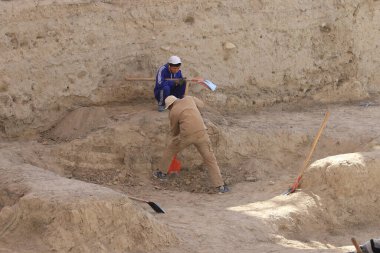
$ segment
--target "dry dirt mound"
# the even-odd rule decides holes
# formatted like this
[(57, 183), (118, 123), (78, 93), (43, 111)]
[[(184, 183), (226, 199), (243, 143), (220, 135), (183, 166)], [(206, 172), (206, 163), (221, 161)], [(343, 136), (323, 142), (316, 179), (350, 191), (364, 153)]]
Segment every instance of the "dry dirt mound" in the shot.
[[(380, 194), (379, 186), (380, 176), (380, 150), (377, 146), (373, 151), (367, 152), (344, 154), (325, 158), (314, 163), (305, 175), (305, 179), (302, 185), (306, 194), (316, 199), (320, 199), (318, 202), (320, 208), (322, 208), (327, 221), (330, 225), (338, 228), (344, 226), (354, 226), (360, 224), (367, 224), (378, 223), (380, 210), (378, 203)], [(327, 217), (333, 217), (328, 220)]]
[(378, 184), (380, 177), (380, 151), (375, 149), (371, 152), (346, 154), (328, 157), (317, 161), (313, 163), (303, 177), (301, 190), (291, 195), (281, 195), (268, 200), (247, 205), (243, 208), (240, 207), (234, 211), (243, 211), (250, 215), (264, 220), (273, 230), (275, 234), (279, 234), (289, 239), (304, 241), (316, 240), (321, 241), (329, 241), (328, 235), (345, 234), (349, 231), (357, 232), (361, 228), (373, 228), (379, 221), (379, 210), (378, 199), (380, 194)]
[(11, 252), (33, 252), (36, 248), (40, 252), (145, 252), (156, 248), (175, 244), (177, 240), (168, 227), (160, 223), (150, 214), (139, 208), (125, 195), (100, 186), (62, 178), (52, 173), (27, 164), (7, 165), (0, 168), (1, 175), (0, 182), (0, 241), (2, 249)]
[(45, 137), (54, 140), (68, 141), (77, 138), (85, 136), (92, 131), (105, 125), (106, 123), (106, 111), (104, 107), (82, 107), (64, 115), (66, 116), (62, 119), (51, 129), (45, 133)]

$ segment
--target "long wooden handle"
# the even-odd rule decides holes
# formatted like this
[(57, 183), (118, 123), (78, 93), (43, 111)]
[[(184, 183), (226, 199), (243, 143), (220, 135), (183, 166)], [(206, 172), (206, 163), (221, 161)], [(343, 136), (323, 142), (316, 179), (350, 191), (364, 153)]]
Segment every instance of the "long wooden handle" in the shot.
[[(125, 80), (128, 81), (155, 81), (156, 79), (152, 77), (125, 77)], [(164, 80), (172, 80), (187, 79), (185, 78), (168, 78), (166, 79)], [(189, 81), (193, 81), (191, 80), (193, 79), (189, 80)]]
[(149, 201), (141, 199), (136, 197), (128, 196), (128, 198), (138, 201), (148, 203)]
[(151, 78), (139, 77), (125, 77), (125, 80), (128, 81), (155, 81), (155, 78)]
[(360, 247), (355, 238), (351, 238), (351, 240), (353, 244), (356, 249), (357, 253), (363, 253)]
[[(130, 77), (126, 76), (124, 79), (127, 81), (155, 81), (156, 79), (152, 77)], [(188, 82), (199, 82), (203, 80), (204, 79), (198, 78), (168, 78), (164, 80), (177, 80), (184, 79)]]
[[(155, 78), (137, 77), (125, 77), (125, 80), (128, 81), (153, 81), (157, 80)], [(199, 78), (195, 78), (189, 79), (183, 78), (187, 80), (185, 91), (185, 97), (188, 93), (189, 87), (190, 86), (190, 82), (195, 82), (199, 83), (201, 79)], [(167, 80), (178, 80), (181, 78), (170, 78), (168, 79), (164, 79)]]
[(311, 148), (308, 155), (303, 164), (303, 166), (298, 176), (301, 177), (306, 169), (311, 158), (314, 152), (315, 148), (322, 133), (324, 128), (326, 127), (327, 121), (330, 115), (330, 113), (328, 110), (325, 114), (325, 115), (324, 119), (316, 136), (314, 140)]
[(187, 82), (186, 84), (185, 91), (184, 95), (187, 96), (188, 95), (189, 85), (190, 87), (190, 82)]

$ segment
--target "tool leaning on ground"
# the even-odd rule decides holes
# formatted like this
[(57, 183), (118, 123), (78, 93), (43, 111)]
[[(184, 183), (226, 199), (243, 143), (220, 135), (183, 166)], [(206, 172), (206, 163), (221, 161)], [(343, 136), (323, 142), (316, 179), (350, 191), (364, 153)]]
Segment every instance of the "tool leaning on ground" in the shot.
[(326, 126), (330, 113), (328, 110), (325, 114), (325, 115), (324, 119), (316, 136), (314, 140), (308, 155), (304, 162), (302, 167), (294, 183), (287, 191), (282, 194), (284, 195), (288, 195), (295, 192), (299, 185), (303, 175), (308, 166), (309, 163), (318, 141), (321, 135), (323, 130)]
[(155, 203), (153, 202), (138, 198), (130, 196), (127, 197), (130, 198), (130, 199), (142, 202), (144, 202), (150, 205), (151, 208), (157, 213), (165, 213), (165, 211), (159, 206)]
[(351, 238), (351, 240), (355, 248), (357, 253), (363, 253), (363, 252), (360, 247), (355, 238)]
[[(212, 91), (215, 91), (217, 87), (214, 83), (210, 81), (200, 77), (195, 77), (197, 78), (183, 78), (182, 79), (187, 81), (188, 82), (194, 82), (199, 84), (203, 86)], [(142, 77), (130, 77), (126, 76), (125, 79), (127, 81), (154, 81), (157, 79), (153, 78), (149, 77), (150, 78)], [(164, 79), (167, 80), (180, 80), (181, 78), (170, 78), (168, 79)], [(185, 87), (188, 88), (188, 87), (189, 86)], [(187, 91), (186, 92), (187, 94)]]

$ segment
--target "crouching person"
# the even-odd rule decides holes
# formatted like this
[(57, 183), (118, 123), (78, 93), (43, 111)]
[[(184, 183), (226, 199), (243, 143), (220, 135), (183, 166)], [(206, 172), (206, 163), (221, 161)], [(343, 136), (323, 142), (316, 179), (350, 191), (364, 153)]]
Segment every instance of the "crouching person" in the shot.
[(170, 143), (164, 152), (158, 169), (154, 174), (155, 177), (162, 179), (166, 178), (168, 174), (161, 172), (169, 167), (172, 157), (176, 154), (190, 145), (193, 144), (201, 155), (208, 170), (209, 177), (212, 184), (216, 188), (219, 193), (225, 193), (229, 191), (222, 178), (220, 170), (213, 151), (210, 139), (207, 133), (205, 124), (198, 108), (202, 108), (205, 104), (200, 100), (191, 96), (186, 96), (181, 99), (179, 99), (172, 95), (165, 98), (165, 109), (169, 109), (170, 131), (171, 139)]

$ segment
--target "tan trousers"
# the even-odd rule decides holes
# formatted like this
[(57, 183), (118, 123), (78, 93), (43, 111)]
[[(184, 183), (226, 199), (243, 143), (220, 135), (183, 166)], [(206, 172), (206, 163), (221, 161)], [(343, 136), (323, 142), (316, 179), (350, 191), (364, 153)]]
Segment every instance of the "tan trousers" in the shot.
[(165, 150), (163, 156), (161, 160), (160, 167), (161, 171), (166, 171), (169, 167), (173, 156), (187, 147), (193, 143), (201, 155), (205, 164), (208, 169), (209, 178), (211, 182), (214, 187), (218, 187), (224, 185), (218, 164), (217, 163), (212, 147), (211, 142), (207, 133), (205, 130), (200, 131), (185, 137), (177, 137), (173, 138), (168, 146)]

